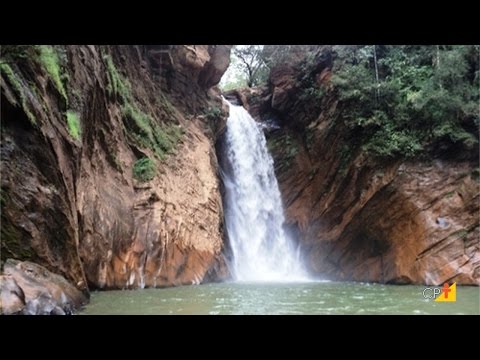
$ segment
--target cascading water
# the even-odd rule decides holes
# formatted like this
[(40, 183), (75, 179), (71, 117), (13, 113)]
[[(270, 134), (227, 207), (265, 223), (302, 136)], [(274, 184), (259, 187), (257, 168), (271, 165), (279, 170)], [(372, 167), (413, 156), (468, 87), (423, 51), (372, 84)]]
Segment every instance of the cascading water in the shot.
[(306, 281), (307, 277), (297, 253), (283, 228), (284, 220), (282, 201), (277, 181), (274, 173), (273, 160), (267, 150), (266, 141), (264, 134), (255, 121), (243, 107), (230, 104), (230, 115), (227, 121), (225, 145), (227, 153), (228, 169), (223, 169), (223, 177), (226, 190), (225, 205), (225, 217), (227, 230), (233, 254), (232, 272), (238, 281)]

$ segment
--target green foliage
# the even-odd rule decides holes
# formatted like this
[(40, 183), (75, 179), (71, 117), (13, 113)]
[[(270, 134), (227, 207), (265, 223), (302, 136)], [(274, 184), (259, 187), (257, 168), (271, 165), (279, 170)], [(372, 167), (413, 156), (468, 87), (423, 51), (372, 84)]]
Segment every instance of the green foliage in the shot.
[[(135, 101), (130, 83), (117, 69), (110, 55), (106, 54), (103, 57), (106, 66), (108, 83), (107, 90), (110, 96), (114, 96), (119, 98), (123, 104), (122, 109), (122, 119), (126, 129), (128, 137), (140, 147), (152, 150), (159, 159), (165, 160), (168, 155), (173, 153), (177, 144), (180, 140), (183, 134), (183, 129), (174, 124), (170, 125), (158, 124), (151, 115), (144, 112), (139, 108)], [(165, 94), (160, 93), (157, 99), (160, 107), (164, 109), (168, 116), (175, 117), (175, 109)], [(112, 158), (117, 168), (121, 169), (116, 160)]]
[[(130, 82), (119, 73), (110, 55), (103, 55), (106, 64), (108, 81), (107, 90), (111, 96), (117, 96), (123, 101), (122, 114), (123, 120), (128, 132), (128, 136), (136, 142), (139, 146), (151, 149), (159, 159), (164, 160), (170, 154), (174, 153), (176, 145), (180, 140), (183, 134), (183, 129), (175, 125), (166, 126), (157, 124), (153, 118), (148, 114), (140, 110), (136, 104), (132, 94), (132, 90)], [(162, 92), (158, 97), (159, 103), (168, 115), (173, 117), (175, 114), (175, 109), (168, 98)]]
[(414, 133), (410, 133), (406, 130), (394, 129), (391, 124), (387, 123), (370, 137), (368, 142), (364, 145), (364, 149), (368, 152), (381, 157), (393, 157), (396, 155), (402, 155), (408, 158), (414, 156), (423, 149), (418, 136)]
[(77, 113), (71, 111), (67, 111), (67, 121), (68, 129), (70, 134), (75, 140), (79, 140), (81, 136), (81, 132), (80, 121)]
[(312, 56), (319, 47), (319, 45), (265, 45), (262, 50), (261, 56), (268, 69), (271, 69), (276, 66), (284, 64), (290, 64), (295, 63), (297, 59), (302, 58), (307, 54), (307, 56)]
[(1, 57), (6, 60), (14, 62), (19, 60), (26, 59), (28, 58), (28, 54), (29, 50), (33, 47), (30, 45), (2, 45), (1, 50)]
[(478, 143), (478, 127), (479, 121), (478, 48), (471, 46), (376, 46), (379, 79), (377, 83), (372, 46), (343, 49), (334, 71), (333, 83), (343, 104), (340, 108), (342, 118), (346, 126), (352, 130), (352, 134), (363, 144), (363, 148), (372, 155), (384, 158), (403, 157), (413, 157), (432, 147), (445, 149), (454, 146), (472, 151)]
[(233, 79), (226, 81), (223, 85), (223, 83), (220, 84), (222, 91), (226, 92), (232, 90), (247, 87), (247, 82), (245, 78), (240, 74), (237, 74)]
[(122, 110), (123, 118), (130, 135), (136, 143), (143, 147), (152, 149), (158, 157), (162, 160), (166, 159), (166, 156), (173, 153), (177, 144), (181, 139), (185, 131), (180, 127), (174, 124), (170, 125), (160, 125), (156, 124), (152, 117), (151, 117), (140, 110), (134, 105), (128, 103), (124, 105)]
[(236, 62), (232, 62), (232, 66), (235, 66), (239, 72), (243, 73), (245, 81), (248, 87), (256, 86), (266, 82), (268, 75), (268, 71), (264, 60), (262, 56), (263, 46), (261, 45), (237, 45), (233, 47), (233, 54)]
[(114, 96), (119, 96), (125, 101), (131, 97), (131, 86), (127, 79), (122, 76), (117, 69), (110, 55), (104, 55), (103, 58), (106, 64), (107, 72), (108, 83), (107, 88), (109, 95)]
[(67, 102), (67, 96), (65, 88), (61, 78), (65, 79), (64, 75), (62, 75), (59, 57), (57, 52), (52, 46), (46, 45), (38, 46), (39, 55), (38, 59), (44, 68), (50, 76), (57, 89)]
[(287, 63), (291, 64), (306, 53), (314, 51), (319, 46), (305, 45), (235, 45), (232, 51), (231, 62), (220, 84), (221, 89), (224, 91), (245, 87), (259, 86), (267, 83), (272, 69), (277, 66)]
[(209, 121), (214, 121), (222, 117), (222, 110), (218, 106), (214, 106), (212, 107), (211, 107), (206, 111), (205, 116)]
[(285, 147), (285, 151), (287, 158), (291, 160), (298, 154), (299, 150), (297, 142), (290, 136), (286, 135), (284, 143)]
[(0, 70), (6, 77), (20, 101), (22, 108), (27, 116), (32, 125), (36, 124), (35, 118), (29, 109), (27, 103), (27, 98), (23, 87), (21, 82), (19, 78), (15, 73), (10, 65), (3, 61), (0, 65)]
[(297, 142), (291, 135), (287, 133), (277, 134), (273, 136), (267, 138), (267, 147), (269, 151), (276, 160), (279, 160), (275, 162), (280, 168), (285, 169), (290, 166), (297, 155), (299, 151), (299, 147)]
[(1, 72), (5, 75), (12, 86), (15, 92), (20, 93), (22, 93), (22, 88), (21, 84), (19, 80), (16, 76), (13, 70), (9, 64), (5, 63), (0, 63), (0, 68)]
[(152, 121), (151, 117), (141, 111), (133, 105), (128, 103), (123, 106), (122, 111), (123, 116), (128, 119), (134, 122), (130, 122), (130, 126), (135, 132), (140, 134), (141, 136), (149, 138), (151, 140), (153, 140), (153, 134), (152, 129), (150, 125)]
[(311, 85), (303, 89), (302, 93), (298, 96), (301, 101), (320, 101), (325, 94), (325, 90), (324, 89), (320, 87), (315, 85)]
[(169, 116), (174, 116), (176, 111), (175, 112), (175, 108), (169, 99), (164, 93), (160, 93), (158, 99), (159, 100), (161, 105), (165, 111)]
[(155, 126), (154, 131), (154, 135), (157, 142), (157, 145), (160, 149), (162, 154), (173, 154), (176, 145), (180, 140), (184, 133), (184, 131), (181, 127), (174, 125), (169, 126)]
[(340, 161), (339, 170), (338, 170), (341, 175), (345, 175), (346, 171), (347, 171), (349, 162), (353, 155), (354, 148), (353, 147), (346, 144), (340, 148), (338, 152)]
[(219, 85), (221, 89), (225, 92), (235, 89), (247, 87), (247, 76), (239, 64), (239, 60), (233, 52), (230, 58), (230, 64), (227, 70), (224, 75), (223, 75)]
[(301, 76), (299, 78), (299, 87), (303, 89), (299, 96), (299, 100), (308, 103), (319, 103), (325, 94), (326, 92), (323, 86), (317, 84), (315, 79), (316, 71), (317, 64), (313, 53), (309, 52), (304, 60), (300, 65), (300, 72)]
[(155, 165), (153, 161), (149, 158), (147, 156), (136, 161), (133, 168), (133, 177), (142, 182), (150, 181), (151, 180), (155, 177), (156, 171)]

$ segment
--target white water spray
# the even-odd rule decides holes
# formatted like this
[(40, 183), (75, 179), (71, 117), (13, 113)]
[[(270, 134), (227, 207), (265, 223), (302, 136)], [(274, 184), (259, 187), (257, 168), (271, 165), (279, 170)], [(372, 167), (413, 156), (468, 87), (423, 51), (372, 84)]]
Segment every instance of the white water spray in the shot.
[(273, 160), (267, 150), (266, 141), (264, 134), (255, 121), (243, 107), (230, 104), (230, 115), (227, 121), (226, 138), (226, 147), (229, 169), (224, 169), (223, 176), (226, 189), (225, 216), (227, 230), (233, 254), (233, 273), (237, 280), (244, 281), (303, 281), (309, 280), (291, 241), (283, 229), (284, 219), (281, 196), (274, 172)]

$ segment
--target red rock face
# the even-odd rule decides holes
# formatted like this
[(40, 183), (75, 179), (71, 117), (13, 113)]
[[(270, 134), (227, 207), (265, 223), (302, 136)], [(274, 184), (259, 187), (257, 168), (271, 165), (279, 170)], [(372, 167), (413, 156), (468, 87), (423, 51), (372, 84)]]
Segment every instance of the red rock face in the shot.
[[(283, 65), (272, 72), (269, 89), (242, 92), (248, 98), (251, 114), (268, 119), (275, 116), (282, 127), (267, 134), (269, 147), (274, 157), (277, 175), (284, 201), (287, 221), (297, 236), (312, 274), (331, 279), (380, 282), (387, 283), (439, 284), (456, 281), (460, 284), (480, 284), (479, 205), (480, 182), (476, 178), (478, 164), (474, 161), (434, 160), (427, 162), (381, 162), (370, 159), (360, 151), (350, 152), (349, 139), (344, 136), (347, 132), (337, 114), (338, 101), (333, 95), (320, 102), (302, 100), (303, 90), (299, 81), (301, 68), (292, 63)], [(320, 55), (315, 79), (328, 89), (332, 75), (327, 46)]]
[(436, 162), (432, 164), (404, 164), (395, 172), (391, 182), (375, 192), (360, 210), (346, 215), (346, 224), (339, 235), (329, 240), (322, 239), (321, 226), (316, 242), (310, 245), (313, 251), (309, 255), (310, 263), (317, 273), (343, 280), (372, 281), (392, 283), (407, 283), (438, 284), (457, 281), (462, 284), (479, 284), (480, 251), (478, 241), (479, 232), (478, 221), (478, 183), (470, 177), (471, 166), (466, 163), (454, 163)]
[[(64, 276), (79, 288), (133, 288), (147, 286), (168, 286), (216, 280), (227, 276), (222, 254), (222, 231), (223, 215), (217, 172), (217, 162), (213, 145), (215, 127), (203, 115), (210, 106), (222, 106), (219, 96), (207, 99), (206, 92), (229, 60), (229, 47), (220, 47), (211, 55), (207, 46), (144, 47), (138, 46), (68, 46), (62, 48), (68, 65), (65, 70), (69, 76), (67, 90), (69, 101), (67, 105), (58, 92), (51, 78), (33, 57), (12, 66), (16, 80), (21, 85), (26, 104), (11, 80), (2, 72), (1, 80), (2, 96), (2, 158), (2, 261), (7, 258), (28, 259)], [(132, 130), (125, 125), (123, 112), (127, 102), (132, 103), (143, 113), (148, 114), (158, 126), (182, 127), (184, 133), (172, 153), (161, 162), (150, 148), (132, 140)], [(111, 91), (106, 53), (111, 57), (119, 74), (131, 84), (131, 99)], [(145, 156), (155, 159), (156, 177), (143, 184), (134, 178), (132, 169), (136, 160)], [(78, 113), (82, 131), (81, 137), (77, 141), (69, 134), (65, 113), (70, 108)], [(206, 83), (199, 86), (199, 77), (207, 63), (214, 63), (216, 71), (205, 78)], [(34, 116), (35, 124), (29, 121), (26, 109)]]

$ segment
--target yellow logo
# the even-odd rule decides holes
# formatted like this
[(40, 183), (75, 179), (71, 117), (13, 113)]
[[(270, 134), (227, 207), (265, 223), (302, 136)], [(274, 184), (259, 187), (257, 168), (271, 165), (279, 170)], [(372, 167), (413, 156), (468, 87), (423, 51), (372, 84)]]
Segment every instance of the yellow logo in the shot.
[(454, 283), (450, 286), (446, 283), (441, 287), (434, 287), (432, 288), (428, 287), (423, 290), (423, 297), (426, 299), (432, 299), (437, 302), (456, 302), (456, 283)]
[(440, 290), (441, 290), (441, 294), (435, 299), (435, 302), (456, 302), (456, 282), (449, 286), (446, 282), (444, 285)]

